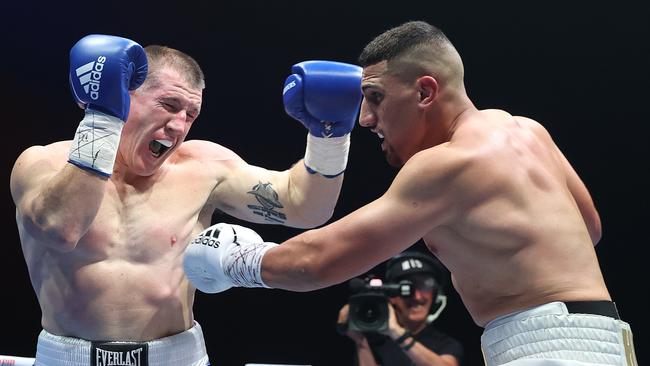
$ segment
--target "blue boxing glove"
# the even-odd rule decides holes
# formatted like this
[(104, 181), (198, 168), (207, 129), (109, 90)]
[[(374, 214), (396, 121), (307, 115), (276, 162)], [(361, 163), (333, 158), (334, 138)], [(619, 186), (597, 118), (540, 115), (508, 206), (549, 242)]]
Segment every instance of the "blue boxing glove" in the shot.
[(69, 162), (104, 176), (111, 176), (123, 125), (128, 117), (130, 106), (129, 91), (137, 88), (144, 82), (148, 70), (146, 53), (140, 45), (128, 39), (109, 35), (88, 35), (77, 42), (70, 51), (70, 68), (69, 79), (74, 98), (80, 106), (86, 110), (85, 117), (80, 123), (69, 153)]
[(123, 121), (127, 120), (130, 104), (129, 90), (137, 89), (145, 80), (148, 68), (146, 55), (142, 47), (129, 39), (106, 35), (89, 35), (78, 41), (70, 51), (70, 83), (73, 94), (78, 103), (85, 109), (92, 109), (118, 118)]
[(305, 165), (310, 173), (317, 172), (327, 177), (333, 177), (340, 174), (345, 170), (349, 148), (349, 134), (353, 128), (357, 118), (362, 97), (361, 86), (362, 68), (358, 66), (334, 61), (306, 61), (297, 64), (292, 67), (293, 74), (286, 79), (283, 91), (283, 98), (286, 112), (292, 117), (305, 125), (309, 130), (305, 160)]
[(304, 124), (313, 136), (321, 138), (338, 137), (346, 135), (353, 129), (359, 109), (362, 96), (361, 91), (361, 84), (362, 68), (358, 66), (344, 63), (329, 61), (307, 61), (296, 64), (292, 68), (293, 74), (286, 79), (283, 94), (283, 98), (286, 112), (291, 116)]

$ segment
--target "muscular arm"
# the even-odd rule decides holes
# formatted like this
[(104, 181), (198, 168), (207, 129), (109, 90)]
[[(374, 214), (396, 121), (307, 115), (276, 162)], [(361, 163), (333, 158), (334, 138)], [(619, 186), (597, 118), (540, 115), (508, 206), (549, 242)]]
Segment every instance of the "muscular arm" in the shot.
[(214, 190), (211, 196), (217, 207), (228, 214), (248, 221), (260, 223), (279, 224), (295, 227), (308, 228), (323, 224), (331, 217), (338, 198), (343, 179), (343, 175), (333, 178), (326, 178), (319, 174), (309, 174), (301, 160), (285, 171), (275, 171), (266, 169), (248, 164), (229, 150), (221, 147), (227, 160), (221, 165), (226, 172)]
[(349, 145), (349, 135), (355, 123), (361, 99), (360, 85), (362, 69), (356, 65), (330, 61), (307, 61), (292, 65), (292, 74), (286, 79), (282, 94), (286, 113), (309, 129), (304, 159), (282, 172), (270, 171), (242, 163), (237, 165), (226, 183), (217, 188), (217, 197), (225, 207), (224, 211), (240, 218), (256, 222), (282, 224), (295, 227), (308, 228), (323, 224), (331, 217), (342, 185), (342, 173), (346, 168)]
[(283, 172), (277, 173), (275, 179), (279, 180), (278, 187), (287, 196), (290, 210), (293, 214), (291, 218), (296, 220), (296, 226), (308, 228), (324, 224), (332, 215), (338, 199), (343, 180), (343, 174), (336, 177), (330, 178), (323, 177), (321, 174), (312, 174), (308, 173), (304, 165), (303, 160), (300, 160), (289, 169)]
[(74, 249), (79, 239), (88, 229), (96, 215), (104, 194), (107, 179), (67, 163), (60, 163), (67, 160), (67, 144), (64, 148), (62, 142), (44, 147), (40, 146), (31, 147), (21, 154), (14, 165), (11, 175), (11, 191), (17, 210), (17, 219), (29, 234), (40, 242), (57, 250), (66, 251)]
[[(414, 157), (402, 169), (387, 192), (381, 197), (341, 219), (322, 228), (305, 232), (268, 251), (262, 261), (262, 277), (267, 286), (295, 291), (308, 291), (333, 285), (362, 274), (381, 262), (409, 247), (435, 227), (444, 223), (451, 215), (454, 198), (452, 177), (459, 162), (450, 160), (447, 153), (427, 153)], [(438, 164), (428, 164), (433, 158)]]

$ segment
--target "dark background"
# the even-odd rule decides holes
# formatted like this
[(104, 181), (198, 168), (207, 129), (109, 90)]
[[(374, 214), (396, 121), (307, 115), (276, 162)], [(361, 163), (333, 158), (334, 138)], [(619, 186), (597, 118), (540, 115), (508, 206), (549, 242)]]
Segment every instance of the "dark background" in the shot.
[[(11, 166), (20, 152), (28, 146), (71, 138), (82, 115), (70, 97), (67, 78), (69, 48), (81, 37), (90, 33), (118, 34), (144, 44), (164, 44), (192, 54), (204, 68), (207, 83), (202, 114), (187, 138), (213, 140), (233, 149), (251, 164), (283, 170), (304, 154), (305, 129), (284, 114), (280, 92), (291, 65), (310, 58), (354, 62), (365, 44), (386, 29), (408, 20), (426, 20), (442, 28), (465, 59), (467, 93), (479, 108), (500, 108), (536, 119), (546, 126), (586, 183), (601, 214), (605, 235), (596, 250), (609, 288), (623, 318), (632, 324), (639, 364), (649, 360), (648, 287), (647, 261), (641, 254), (647, 245), (648, 118), (645, 112), (648, 103), (650, 14), (640, 5), (618, 1), (596, 6), (590, 3), (481, 3), (426, 1), (212, 1), (185, 1), (169, 2), (4, 2), (0, 6), (0, 29), (4, 43), (0, 67), (3, 85), (3, 167), (1, 171), (5, 197), (4, 217), (8, 230), (0, 273), (2, 280), (0, 354), (34, 356), (41, 314), (29, 282), (15, 226), (15, 210), (8, 187)], [(197, 294), (195, 314), (203, 326), (210, 356), (215, 365), (242, 365), (246, 362), (288, 363), (322, 365), (351, 365), (353, 343), (337, 334), (334, 326), (339, 309), (346, 301), (349, 289), (345, 283), (311, 293), (293, 293), (279, 290), (237, 289), (214, 295)], [(384, 193), (396, 171), (386, 164), (375, 135), (356, 127), (343, 190), (334, 217), (339, 218)], [(453, 289), (448, 307), (436, 324), (440, 329), (458, 338), (467, 348), (466, 365), (482, 365), (479, 343), (481, 329), (474, 325)], [(288, 228), (252, 225), (266, 240), (281, 241), (300, 231)], [(223, 216), (219, 221), (237, 221)]]

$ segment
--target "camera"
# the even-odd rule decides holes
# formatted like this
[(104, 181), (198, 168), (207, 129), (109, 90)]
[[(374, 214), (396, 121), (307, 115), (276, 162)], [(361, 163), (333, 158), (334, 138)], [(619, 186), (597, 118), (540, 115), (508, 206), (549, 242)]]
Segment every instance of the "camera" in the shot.
[(348, 329), (360, 332), (380, 332), (388, 328), (389, 311), (388, 306), (388, 297), (396, 297), (394, 296), (409, 297), (413, 295), (413, 284), (407, 280), (403, 280), (398, 283), (388, 283), (384, 284), (381, 279), (376, 278), (368, 279), (354, 278), (349, 283), (352, 294), (349, 299), (349, 306)]

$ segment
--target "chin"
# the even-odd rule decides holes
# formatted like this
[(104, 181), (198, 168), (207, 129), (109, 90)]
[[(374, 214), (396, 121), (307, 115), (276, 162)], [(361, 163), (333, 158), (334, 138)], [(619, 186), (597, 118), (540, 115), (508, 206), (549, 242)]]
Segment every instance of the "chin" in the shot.
[(142, 162), (140, 163), (142, 164), (135, 165), (137, 166), (133, 169), (136, 174), (143, 177), (148, 177), (154, 175), (159, 169), (161, 164), (157, 164), (154, 166), (149, 165), (151, 164), (146, 164)]
[(428, 315), (428, 313), (423, 314), (419, 312), (409, 315), (411, 316), (409, 317), (412, 322), (421, 322), (425, 321)]
[(144, 171), (140, 174), (139, 175), (143, 177), (149, 177), (154, 175), (158, 169), (156, 169), (152, 171)]
[(385, 154), (387, 162), (390, 166), (397, 168), (401, 168), (404, 164), (404, 159), (401, 158), (396, 152), (396, 151), (389, 147), (385, 150)]
[(395, 155), (387, 152), (386, 157), (387, 162), (391, 167), (400, 168), (404, 165), (401, 159), (400, 159)]

